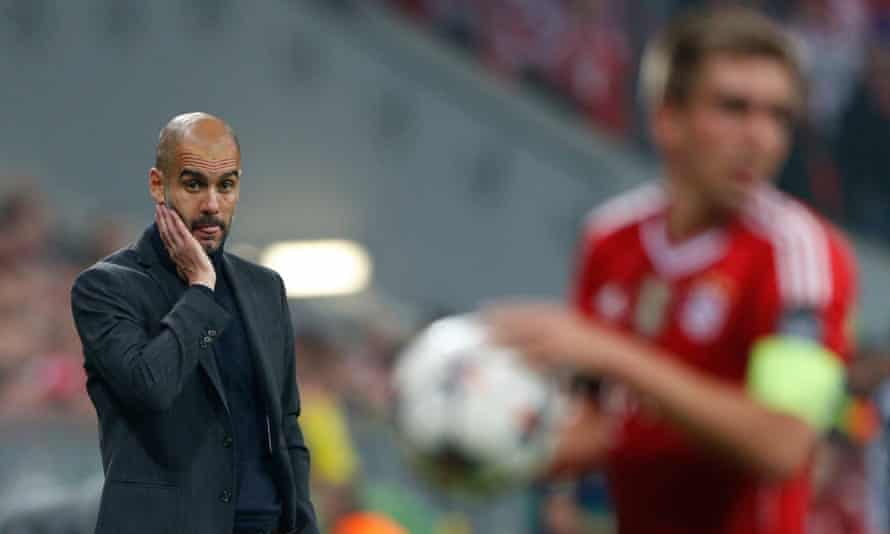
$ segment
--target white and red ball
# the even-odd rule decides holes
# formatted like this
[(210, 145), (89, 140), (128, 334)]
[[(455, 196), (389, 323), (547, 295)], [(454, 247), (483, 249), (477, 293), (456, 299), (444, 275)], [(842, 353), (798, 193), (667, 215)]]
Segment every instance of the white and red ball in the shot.
[(524, 482), (538, 474), (551, 458), (564, 405), (556, 380), (531, 370), (514, 351), (491, 343), (484, 324), (477, 316), (461, 315), (438, 320), (422, 331), (401, 354), (394, 374), (394, 384), (397, 401), (397, 425), (406, 444), (423, 471), (447, 486), (473, 490), (494, 491)]

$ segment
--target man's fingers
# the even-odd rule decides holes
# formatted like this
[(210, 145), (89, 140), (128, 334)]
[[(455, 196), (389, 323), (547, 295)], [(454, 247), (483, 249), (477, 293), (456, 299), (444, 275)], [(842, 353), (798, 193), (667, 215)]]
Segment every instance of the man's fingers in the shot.
[(158, 226), (159, 232), (161, 233), (162, 237), (165, 232), (165, 223), (161, 209), (161, 205), (157, 204), (155, 207), (155, 220)]
[(534, 341), (540, 337), (542, 333), (542, 323), (533, 317), (527, 317), (522, 314), (508, 312), (506, 313), (499, 313), (492, 316), (488, 323), (490, 328), (492, 338), (494, 342), (506, 345), (522, 345)]
[(184, 222), (177, 212), (171, 209), (167, 210), (170, 214), (171, 219), (173, 228), (176, 233), (178, 237), (184, 238), (188, 234), (188, 230), (186, 227)]
[(169, 211), (172, 225), (175, 229), (178, 244), (183, 247), (187, 247), (196, 254), (201, 254), (195, 259), (199, 262), (202, 262), (204, 253), (203, 249), (197, 239), (192, 235), (184, 221), (177, 212), (171, 209)]
[(190, 245), (190, 241), (194, 239), (189, 233), (184, 222), (176, 211), (170, 208), (165, 208), (168, 216), (168, 227), (170, 231), (171, 242), (180, 250), (184, 252)]
[(172, 246), (169, 237), (169, 230), (166, 215), (164, 212), (164, 207), (160, 204), (156, 206), (156, 219), (160, 236), (166, 248), (172, 253)]
[(574, 405), (559, 430), (559, 442), (552, 462), (545, 477), (553, 479), (571, 475), (576, 476), (596, 468), (603, 459), (607, 447), (608, 433), (605, 419), (590, 401), (583, 401)]
[(552, 370), (553, 366), (545, 354), (536, 350), (521, 350), (520, 348), (519, 353), (523, 362), (529, 368), (539, 373), (546, 373)]
[(182, 224), (181, 220), (176, 212), (170, 208), (166, 206), (162, 208), (165, 213), (168, 231), (168, 236), (172, 245), (179, 247), (184, 246), (185, 242), (179, 225)]

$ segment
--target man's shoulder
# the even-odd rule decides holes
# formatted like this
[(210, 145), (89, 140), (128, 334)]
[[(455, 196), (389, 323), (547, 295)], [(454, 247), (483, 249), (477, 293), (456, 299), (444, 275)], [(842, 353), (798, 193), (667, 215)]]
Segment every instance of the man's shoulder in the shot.
[(144, 269), (141, 267), (136, 250), (130, 245), (114, 252), (98, 261), (80, 273), (78, 279), (94, 276), (127, 276), (140, 275), (144, 273)]
[(822, 305), (832, 297), (834, 286), (855, 271), (855, 259), (847, 240), (841, 231), (830, 222), (799, 201), (772, 188), (768, 188), (756, 196), (745, 212), (743, 220), (748, 231), (772, 257), (779, 289), (785, 299), (804, 305)]
[(852, 256), (851, 246), (843, 231), (830, 221), (799, 200), (773, 188), (767, 188), (755, 197), (754, 201), (747, 206), (743, 215), (744, 226), (755, 237), (774, 249), (791, 246), (798, 252), (802, 249), (823, 248), (830, 249), (832, 254), (838, 252), (846, 256)]
[(74, 281), (71, 288), (72, 299), (89, 298), (102, 294), (129, 295), (135, 287), (143, 287), (150, 282), (146, 268), (141, 264), (137, 253), (132, 246), (117, 251), (103, 258), (81, 272)]
[(644, 222), (664, 211), (668, 201), (666, 192), (662, 183), (657, 181), (644, 183), (607, 200), (590, 211), (584, 222), (584, 239), (588, 247), (593, 242), (621, 240), (623, 235), (634, 234), (636, 228)]

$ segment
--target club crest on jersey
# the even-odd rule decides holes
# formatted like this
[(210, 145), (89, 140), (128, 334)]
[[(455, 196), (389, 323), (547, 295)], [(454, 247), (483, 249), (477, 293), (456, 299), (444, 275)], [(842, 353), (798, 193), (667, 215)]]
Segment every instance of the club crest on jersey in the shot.
[(695, 283), (688, 293), (680, 313), (680, 324), (685, 333), (691, 340), (701, 343), (708, 342), (714, 339), (721, 330), (725, 323), (729, 308), (729, 298), (726, 288), (717, 280), (710, 279)]
[(667, 311), (671, 298), (671, 289), (668, 283), (658, 278), (650, 276), (645, 279), (640, 287), (635, 316), (635, 328), (638, 333), (647, 337), (654, 337), (659, 334), (664, 326)]
[(596, 294), (594, 301), (594, 308), (601, 317), (609, 321), (615, 322), (620, 320), (626, 313), (628, 306), (628, 299), (626, 294), (618, 285), (610, 283), (603, 286)]

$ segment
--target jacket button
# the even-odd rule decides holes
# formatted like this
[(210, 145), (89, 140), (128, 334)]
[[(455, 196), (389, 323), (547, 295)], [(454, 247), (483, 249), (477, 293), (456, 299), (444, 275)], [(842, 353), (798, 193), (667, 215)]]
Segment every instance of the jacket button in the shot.
[(222, 442), (222, 444), (224, 448), (228, 448), (232, 447), (233, 443), (233, 438), (230, 436), (225, 436)]
[(220, 501), (224, 503), (230, 503), (232, 499), (232, 494), (229, 490), (225, 490), (223, 491), (222, 491), (219, 497)]
[(206, 343), (210, 343), (212, 340), (213, 339), (209, 336), (205, 336), (203, 339), (203, 341), (206, 345)]

